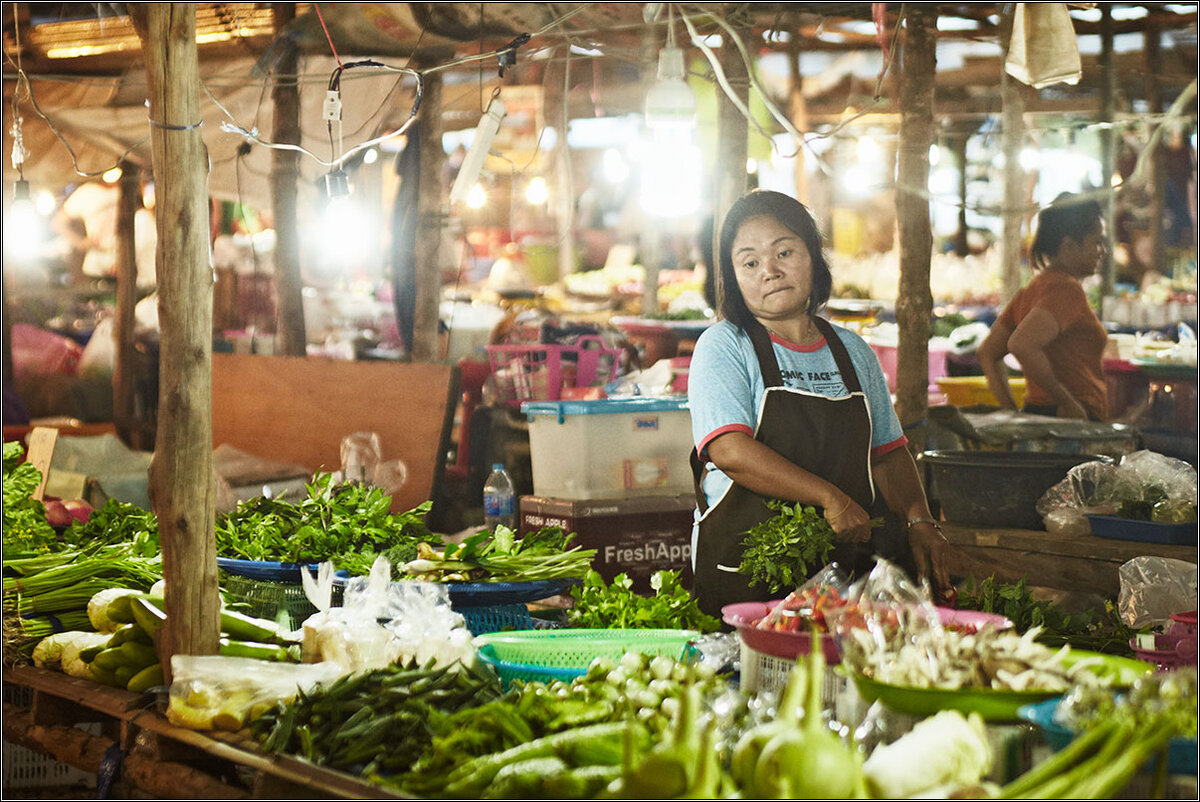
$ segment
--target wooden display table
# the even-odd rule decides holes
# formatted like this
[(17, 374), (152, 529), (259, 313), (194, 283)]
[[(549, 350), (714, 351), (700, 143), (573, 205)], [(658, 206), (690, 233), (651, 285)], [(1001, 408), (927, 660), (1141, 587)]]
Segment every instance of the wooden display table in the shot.
[(1024, 576), (1028, 584), (1075, 592), (1092, 593), (1115, 598), (1119, 591), (1118, 569), (1125, 562), (1135, 557), (1147, 555), (1165, 557), (1197, 563), (1197, 548), (1192, 546), (1172, 546), (1103, 538), (1092, 535), (1055, 535), (1046, 531), (973, 527), (944, 523), (943, 530), (952, 547), (948, 569), (954, 577), (974, 576), (978, 581), (994, 574), (999, 581), (1014, 583)]
[[(291, 756), (262, 754), (255, 742), (242, 733), (201, 732), (175, 726), (153, 708), (152, 695), (136, 694), (31, 666), (4, 669), (5, 694), (3, 732), (5, 740), (48, 755), (61, 762), (90, 773), (97, 773), (108, 749), (117, 744), (124, 753), (120, 773), (121, 782), (162, 798), (395, 798), (403, 796), (345, 773), (325, 768)], [(83, 723), (100, 723), (99, 734), (92, 734), (72, 725)]]

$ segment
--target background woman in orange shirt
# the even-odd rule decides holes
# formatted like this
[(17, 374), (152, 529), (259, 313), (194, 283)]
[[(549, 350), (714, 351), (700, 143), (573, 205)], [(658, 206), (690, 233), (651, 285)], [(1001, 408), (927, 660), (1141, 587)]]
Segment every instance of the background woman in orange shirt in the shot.
[(989, 388), (1004, 408), (1017, 409), (1009, 386), (1004, 357), (1011, 352), (1020, 363), (1026, 379), (1025, 412), (1067, 418), (1105, 420), (1107, 416), (1106, 388), (1102, 371), (1102, 357), (1108, 334), (1088, 303), (1079, 280), (1096, 272), (1105, 253), (1102, 211), (1099, 203), (1065, 192), (1039, 214), (1037, 232), (1031, 250), (1031, 263), (1037, 275), (1006, 305), (977, 351)]

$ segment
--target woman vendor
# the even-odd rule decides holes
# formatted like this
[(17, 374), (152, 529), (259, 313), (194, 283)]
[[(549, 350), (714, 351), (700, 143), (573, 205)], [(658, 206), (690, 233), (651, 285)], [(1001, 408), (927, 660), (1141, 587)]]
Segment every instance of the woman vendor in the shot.
[(1102, 366), (1102, 357), (1108, 334), (1088, 303), (1079, 279), (1094, 274), (1106, 252), (1100, 203), (1064, 192), (1039, 214), (1037, 231), (1031, 250), (1031, 264), (1037, 275), (1005, 307), (976, 351), (990, 390), (1003, 408), (1016, 409), (1003, 359), (1010, 351), (1020, 363), (1026, 378), (1025, 413), (1102, 421), (1107, 418), (1107, 398)]
[[(830, 295), (832, 279), (815, 222), (803, 204), (781, 193), (755, 190), (734, 203), (721, 228), (718, 259), (721, 276), (720, 319), (697, 340), (690, 368), (689, 401), (696, 449), (692, 456), (699, 508), (693, 546), (696, 591), (701, 609), (716, 616), (726, 604), (762, 599), (764, 590), (749, 588), (748, 577), (738, 572), (746, 530), (775, 515), (767, 501), (778, 499), (818, 507), (833, 529), (838, 544), (833, 557), (844, 567), (861, 572), (876, 553), (930, 578), (936, 588), (951, 589), (943, 558), (946, 542), (929, 511), (921, 481), (894, 410), (878, 360), (862, 338), (817, 316)], [(870, 518), (883, 515), (888, 524), (872, 531)]]

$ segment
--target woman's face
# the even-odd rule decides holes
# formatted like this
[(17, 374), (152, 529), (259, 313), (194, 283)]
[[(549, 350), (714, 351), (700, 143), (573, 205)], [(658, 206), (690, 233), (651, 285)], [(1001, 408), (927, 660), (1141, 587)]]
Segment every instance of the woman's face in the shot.
[(1058, 259), (1068, 273), (1076, 277), (1083, 278), (1094, 274), (1101, 264), (1105, 254), (1105, 242), (1103, 224), (1099, 221), (1089, 231), (1078, 240), (1070, 236), (1064, 238), (1060, 247)]
[(808, 250), (801, 237), (773, 217), (764, 215), (748, 218), (739, 228), (732, 243), (732, 261), (738, 286), (751, 313), (761, 321), (790, 319), (806, 313), (812, 285), (812, 261)]

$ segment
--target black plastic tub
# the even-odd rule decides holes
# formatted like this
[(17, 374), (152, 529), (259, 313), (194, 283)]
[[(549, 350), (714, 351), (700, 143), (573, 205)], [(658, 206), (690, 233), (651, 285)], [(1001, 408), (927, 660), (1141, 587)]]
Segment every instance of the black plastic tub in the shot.
[(1112, 462), (1111, 458), (1098, 455), (999, 451), (927, 451), (919, 459), (924, 468), (928, 494), (932, 503), (939, 505), (946, 522), (962, 525), (999, 528), (1044, 529), (1043, 521), (1036, 509), (1037, 502), (1047, 490), (1064, 478), (1074, 465), (1094, 461)]

